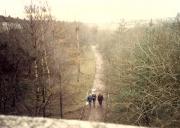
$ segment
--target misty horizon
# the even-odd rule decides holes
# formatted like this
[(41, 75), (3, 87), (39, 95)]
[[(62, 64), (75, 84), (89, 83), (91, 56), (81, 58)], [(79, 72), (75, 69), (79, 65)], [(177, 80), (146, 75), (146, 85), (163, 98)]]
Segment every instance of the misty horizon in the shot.
[[(180, 10), (178, 6), (180, 3), (178, 0), (165, 0), (167, 1), (159, 0), (153, 0), (149, 1), (145, 0), (132, 1), (128, 0), (113, 0), (115, 1), (107, 0), (100, 0), (98, 1), (94, 0), (88, 1), (90, 0), (75, 0), (77, 1), (69, 0), (52, 0), (54, 1), (47, 0), (49, 8), (50, 8), (52, 15), (55, 19), (62, 21), (67, 21), (71, 22), (76, 21), (87, 23), (94, 23), (98, 24), (105, 23), (118, 23), (121, 19), (125, 19), (127, 21), (148, 20), (165, 19), (175, 17), (178, 12), (180, 12)], [(0, 3), (0, 15), (1, 15), (24, 18), (26, 17), (25, 15), (24, 6), (28, 5), (30, 4), (30, 0), (23, 0), (15, 1), (7, 0)]]

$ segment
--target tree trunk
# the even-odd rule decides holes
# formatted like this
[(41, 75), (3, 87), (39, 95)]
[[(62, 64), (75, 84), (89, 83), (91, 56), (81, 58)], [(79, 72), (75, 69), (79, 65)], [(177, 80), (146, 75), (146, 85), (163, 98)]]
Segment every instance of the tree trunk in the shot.
[(45, 73), (45, 66), (44, 62), (45, 64), (44, 59), (42, 56), (41, 62), (42, 74), (41, 84), (42, 82), (42, 94), (43, 102), (42, 100), (43, 108), (42, 109), (43, 113), (43, 117), (47, 116), (46, 115), (46, 109), (45, 105), (46, 97), (46, 84), (45, 80), (46, 82)]
[(5, 95), (3, 98), (3, 112), (5, 115), (6, 111), (7, 98)]
[(35, 83), (34, 81), (35, 90), (35, 116), (39, 115), (38, 114), (38, 106), (39, 96), (38, 92), (39, 94), (38, 80), (38, 72), (37, 68), (38, 68), (37, 64), (37, 60), (34, 61), (35, 77)]
[(63, 99), (62, 95), (63, 97), (62, 92), (62, 78), (61, 74), (60, 65), (59, 66), (60, 73), (59, 76), (59, 80), (60, 84), (59, 82), (59, 87), (60, 91), (59, 89), (59, 94), (60, 98), (59, 96), (60, 100), (59, 98), (60, 102), (60, 117), (63, 118)]
[(16, 105), (17, 92), (17, 88), (18, 82), (17, 73), (16, 73), (13, 79), (12, 85), (13, 83), (13, 89), (12, 102), (11, 106), (12, 106), (14, 110)]

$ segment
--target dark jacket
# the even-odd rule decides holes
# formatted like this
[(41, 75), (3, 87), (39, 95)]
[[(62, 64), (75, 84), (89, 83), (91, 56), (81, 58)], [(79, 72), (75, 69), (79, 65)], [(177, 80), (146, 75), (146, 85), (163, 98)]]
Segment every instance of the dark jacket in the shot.
[(96, 99), (96, 94), (92, 94), (92, 100), (95, 101)]
[(104, 98), (103, 95), (99, 94), (101, 95), (98, 95), (98, 101), (103, 101)]
[(92, 101), (92, 96), (90, 94), (87, 98), (87, 101), (90, 102)]

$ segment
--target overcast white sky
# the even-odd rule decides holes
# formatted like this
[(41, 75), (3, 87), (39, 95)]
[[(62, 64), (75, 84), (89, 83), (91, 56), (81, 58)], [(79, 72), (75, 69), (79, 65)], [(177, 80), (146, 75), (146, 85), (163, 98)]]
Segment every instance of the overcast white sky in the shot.
[[(180, 0), (48, 0), (48, 2), (51, 8), (52, 12), (53, 15), (59, 20), (64, 20), (73, 21), (75, 20), (87, 22), (93, 22), (97, 23), (104, 22), (117, 22), (122, 18), (130, 20), (131, 19), (144, 19), (173, 17), (176, 16), (177, 12), (180, 12)], [(6, 15), (9, 15), (23, 17), (24, 9), (24, 5), (30, 0), (0, 0), (0, 15), (4, 15), (6, 9)]]

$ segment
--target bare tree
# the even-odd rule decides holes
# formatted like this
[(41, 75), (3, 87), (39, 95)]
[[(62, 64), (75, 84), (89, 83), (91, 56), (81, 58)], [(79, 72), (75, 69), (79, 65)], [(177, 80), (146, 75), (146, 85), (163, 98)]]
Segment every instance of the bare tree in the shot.
[[(33, 45), (34, 51), (34, 80), (36, 100), (35, 105), (35, 115), (38, 115), (42, 107), (43, 115), (44, 116), (46, 116), (46, 106), (47, 87), (46, 87), (48, 83), (44, 81), (51, 79), (50, 78), (50, 71), (48, 66), (47, 57), (47, 46), (48, 48), (47, 41), (48, 40), (46, 37), (48, 32), (49, 26), (50, 28), (51, 16), (50, 11), (48, 5), (46, 1), (31, 1), (30, 5), (26, 6), (25, 7), (26, 14), (28, 19), (28, 30), (30, 34), (30, 38)], [(41, 93), (39, 92), (42, 92), (42, 105), (40, 102), (40, 97)]]

